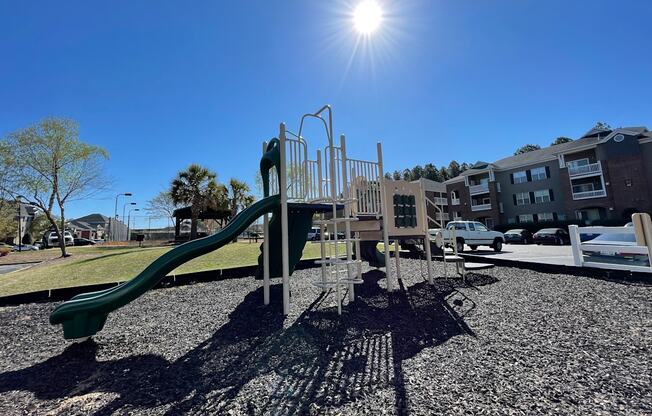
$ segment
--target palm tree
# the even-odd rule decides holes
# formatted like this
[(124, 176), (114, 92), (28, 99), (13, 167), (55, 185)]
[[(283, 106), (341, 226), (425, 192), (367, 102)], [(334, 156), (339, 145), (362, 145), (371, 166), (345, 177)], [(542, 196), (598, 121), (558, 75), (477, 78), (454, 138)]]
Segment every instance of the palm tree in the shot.
[(246, 183), (233, 178), (229, 181), (229, 187), (228, 202), (231, 213), (231, 217), (233, 217), (241, 210), (251, 205), (254, 201), (254, 196), (250, 194), (250, 187)]
[(190, 205), (191, 211), (191, 239), (196, 238), (197, 232), (197, 221), (201, 212), (209, 208), (216, 209), (224, 206), (225, 202), (225, 187), (217, 182), (215, 173), (206, 168), (196, 164), (191, 164), (187, 169), (178, 173), (176, 178), (172, 182), (170, 192), (172, 199), (175, 204), (179, 204)]

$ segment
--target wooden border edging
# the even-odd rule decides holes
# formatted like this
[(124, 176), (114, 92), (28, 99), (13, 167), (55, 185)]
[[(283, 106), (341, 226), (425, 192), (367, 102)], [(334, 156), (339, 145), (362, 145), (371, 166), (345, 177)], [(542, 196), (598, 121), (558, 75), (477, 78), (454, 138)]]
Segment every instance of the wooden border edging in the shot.
[[(0, 307), (9, 306), (14, 306), (29, 303), (33, 303), (54, 302), (67, 300), (79, 294), (103, 290), (119, 285), (124, 282), (117, 282), (113, 283), (109, 283), (52, 289), (6, 296), (0, 298)], [(166, 288), (204, 282), (208, 282), (254, 276), (258, 265), (251, 265), (238, 267), (222, 269), (218, 269), (174, 275), (168, 275), (157, 284), (154, 289)], [(320, 265), (315, 264), (315, 259), (309, 260), (301, 260), (294, 269), (299, 270), (317, 267)]]

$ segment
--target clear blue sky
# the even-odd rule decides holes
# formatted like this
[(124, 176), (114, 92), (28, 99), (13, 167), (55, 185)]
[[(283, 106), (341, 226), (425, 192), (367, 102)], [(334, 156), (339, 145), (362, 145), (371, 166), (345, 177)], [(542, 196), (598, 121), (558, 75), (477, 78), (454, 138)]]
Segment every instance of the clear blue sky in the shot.
[[(79, 121), (83, 140), (106, 147), (112, 156), (106, 168), (118, 191), (131, 191), (140, 205), (166, 187), (176, 172), (194, 161), (215, 170), (222, 182), (236, 176), (252, 184), (262, 141), (276, 135), (280, 120), (295, 130), (300, 115), (329, 102), (335, 109), (335, 132), (347, 134), (350, 156), (366, 159), (375, 157), (375, 141), (383, 141), (387, 171), (430, 162), (440, 165), (451, 161), (493, 160), (510, 154), (523, 143), (547, 144), (559, 135), (578, 137), (600, 119), (614, 126), (652, 125), (652, 1), (636, 1), (477, 1), (379, 1), (387, 17), (368, 42), (358, 42), (349, 15), (356, 1), (110, 1), (37, 2), (0, 0), (0, 136), (49, 116), (71, 117)], [(112, 196), (71, 204), (66, 213), (73, 217), (96, 211), (112, 215)], [(310, 142), (320, 147), (324, 144), (321, 136)]]

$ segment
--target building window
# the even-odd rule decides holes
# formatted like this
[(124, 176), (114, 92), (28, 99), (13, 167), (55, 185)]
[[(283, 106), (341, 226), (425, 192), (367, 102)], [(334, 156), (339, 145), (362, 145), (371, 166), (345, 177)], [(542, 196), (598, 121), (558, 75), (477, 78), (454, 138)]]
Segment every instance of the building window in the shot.
[(514, 224), (516, 223), (516, 219), (514, 218), (508, 218), (507, 221), (508, 224)]
[(504, 206), (502, 202), (499, 202), (499, 211), (501, 214), (504, 213)]
[(535, 202), (536, 203), (544, 203), (549, 202), (551, 201), (549, 189), (544, 189), (546, 190), (539, 190), (534, 192)]
[(632, 180), (630, 179), (626, 179), (625, 182), (625, 186), (628, 187), (632, 187)]
[(515, 196), (516, 201), (516, 205), (526, 205), (530, 204), (530, 196), (528, 192), (523, 192), (521, 193), (517, 193)]
[(543, 180), (547, 179), (547, 175), (546, 168), (544, 167), (539, 167), (531, 170), (531, 175), (532, 181), (536, 181)]
[(565, 221), (566, 219), (566, 214), (564, 213), (559, 213), (557, 216), (558, 220), (561, 221)]
[(528, 182), (527, 181), (527, 175), (525, 171), (520, 171), (518, 172), (514, 172), (513, 175), (513, 179), (515, 184)]
[(520, 214), (522, 215), (518, 215), (518, 219), (519, 223), (524, 223), (533, 222), (533, 215), (531, 214)]
[(549, 212), (545, 213), (540, 213), (537, 215), (539, 223), (540, 222), (549, 221), (553, 221), (554, 219), (554, 214)]

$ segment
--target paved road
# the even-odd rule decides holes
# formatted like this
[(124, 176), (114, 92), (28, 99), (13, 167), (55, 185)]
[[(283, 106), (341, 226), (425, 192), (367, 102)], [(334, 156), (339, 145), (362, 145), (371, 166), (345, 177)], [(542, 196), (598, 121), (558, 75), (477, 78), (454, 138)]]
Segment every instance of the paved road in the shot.
[(480, 247), (477, 251), (472, 251), (467, 245), (463, 254), (475, 254), (495, 258), (539, 263), (563, 265), (573, 266), (573, 260), (571, 246), (553, 246), (525, 245), (505, 244), (501, 253), (495, 253), (493, 250)]
[(19, 270), (32, 266), (32, 264), (19, 264), (15, 265), (0, 265), (0, 275)]

